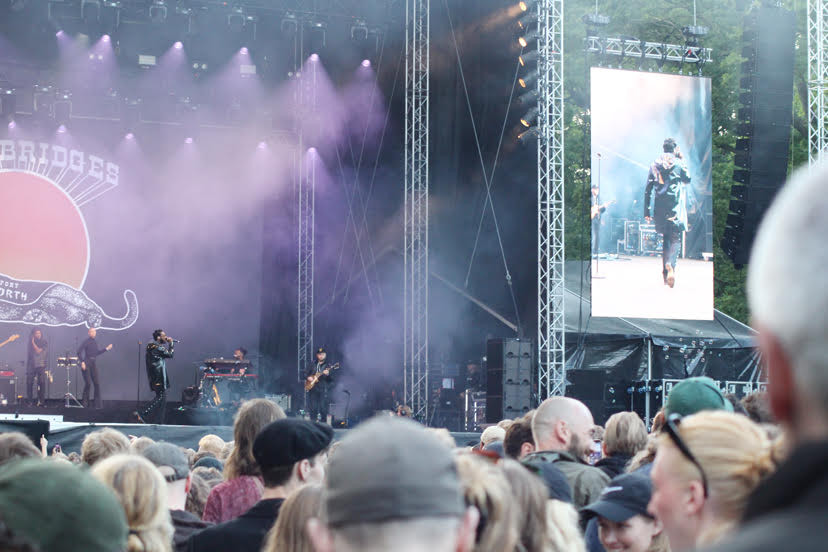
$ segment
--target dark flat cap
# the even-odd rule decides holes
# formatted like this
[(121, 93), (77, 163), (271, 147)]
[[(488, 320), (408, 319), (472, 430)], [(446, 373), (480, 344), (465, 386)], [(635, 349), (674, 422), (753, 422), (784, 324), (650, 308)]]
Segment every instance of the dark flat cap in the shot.
[(332, 526), (343, 526), (358, 523), (368, 523), (394, 519), (409, 519), (422, 517), (461, 516), (465, 510), (461, 488), (451, 450), (435, 436), (415, 422), (400, 417), (378, 417), (362, 424), (344, 437), (329, 466), (324, 499), (327, 521)]
[(149, 460), (158, 468), (167, 467), (172, 469), (174, 473), (173, 476), (164, 475), (169, 482), (186, 478), (189, 473), (189, 462), (187, 456), (181, 448), (168, 442), (156, 442), (149, 446), (142, 452), (143, 456)]
[(334, 433), (332, 427), (315, 422), (294, 418), (286, 418), (270, 423), (261, 430), (254, 441), (252, 452), (255, 459), (262, 471), (277, 467), (291, 466), (301, 460), (311, 458), (323, 451), (329, 446), (333, 438)]

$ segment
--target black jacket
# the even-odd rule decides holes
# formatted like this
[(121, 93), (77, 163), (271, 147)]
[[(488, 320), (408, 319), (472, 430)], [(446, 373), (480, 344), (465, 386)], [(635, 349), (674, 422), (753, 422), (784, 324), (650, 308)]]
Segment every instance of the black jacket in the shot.
[(265, 499), (258, 502), (244, 514), (233, 520), (206, 529), (192, 536), (188, 542), (187, 552), (259, 552), (263, 544), (267, 533), (275, 523), (284, 499)]
[(173, 549), (177, 552), (186, 552), (188, 540), (193, 534), (212, 526), (213, 524), (202, 520), (190, 512), (183, 510), (170, 510), (172, 522), (174, 528), (173, 543)]
[(147, 345), (145, 358), (147, 373), (150, 389), (155, 392), (162, 384), (162, 378), (165, 378), (164, 387), (166, 389), (170, 387), (169, 378), (166, 369), (166, 359), (174, 356), (174, 344), (167, 345), (156, 341), (152, 341)]
[(759, 485), (750, 498), (744, 516), (743, 525), (737, 532), (709, 550), (719, 552), (775, 551), (786, 550), (800, 552), (825, 551), (828, 547), (828, 450), (828, 440), (803, 444), (795, 449), (788, 460), (772, 475)]
[(96, 340), (89, 336), (80, 346), (77, 352), (80, 361), (87, 363), (95, 363), (97, 356), (98, 356), (107, 352), (107, 348), (99, 349)]
[(626, 455), (613, 455), (611, 456), (605, 457), (595, 463), (595, 467), (599, 468), (611, 478), (613, 478), (625, 472), (626, 465), (630, 462), (631, 457)]

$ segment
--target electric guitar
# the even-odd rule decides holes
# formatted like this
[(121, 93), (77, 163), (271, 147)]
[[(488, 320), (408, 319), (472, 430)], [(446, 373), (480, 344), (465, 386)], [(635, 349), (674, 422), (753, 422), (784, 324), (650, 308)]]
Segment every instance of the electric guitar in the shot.
[(0, 348), (20, 338), (20, 334), (13, 334), (6, 340), (1, 343), (0, 344)]
[(591, 206), (591, 211), (590, 215), (592, 220), (596, 218), (600, 214), (602, 209), (605, 209), (610, 206), (616, 203), (616, 199), (614, 199), (599, 205), (595, 205)]
[[(306, 392), (312, 390), (324, 374), (323, 372), (320, 372), (311, 376), (305, 381), (304, 388)], [(341, 363), (336, 363), (325, 368), (330, 371), (339, 369)]]

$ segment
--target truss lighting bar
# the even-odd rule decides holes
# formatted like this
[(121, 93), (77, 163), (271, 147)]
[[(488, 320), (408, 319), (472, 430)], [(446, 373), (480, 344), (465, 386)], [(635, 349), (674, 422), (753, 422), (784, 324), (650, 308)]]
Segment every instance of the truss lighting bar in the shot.
[(691, 63), (709, 63), (712, 59), (712, 49), (703, 47), (684, 45), (668, 44), (653, 42), (631, 41), (619, 38), (607, 38), (595, 36), (589, 36), (586, 40), (586, 51), (592, 53), (632, 58), (640, 58), (664, 61)]

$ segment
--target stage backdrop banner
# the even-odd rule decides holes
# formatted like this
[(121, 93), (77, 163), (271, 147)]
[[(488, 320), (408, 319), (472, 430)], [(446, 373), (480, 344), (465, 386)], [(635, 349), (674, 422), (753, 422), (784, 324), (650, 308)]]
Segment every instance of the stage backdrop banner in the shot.
[(592, 316), (602, 317), (713, 320), (712, 185), (711, 81), (707, 78), (612, 69), (591, 68), (591, 166), (590, 213), (592, 233)]
[(158, 327), (180, 340), (168, 365), (174, 401), (185, 386), (194, 385), (201, 361), (207, 357), (231, 357), (236, 347), (246, 347), (254, 356), (258, 349), (261, 291), (262, 198), (268, 189), (279, 189), (278, 173), (261, 171), (259, 181), (252, 174), (257, 147), (217, 135), (194, 141), (166, 135), (162, 128), (153, 136), (132, 135), (106, 139), (99, 131), (74, 126), (46, 136), (18, 128), (17, 135), (0, 140), (0, 340), (17, 334), (21, 337), (0, 349), (0, 369), (16, 372), (18, 395), (26, 395), (25, 383), (32, 332), (39, 328), (47, 342), (47, 367), (51, 376), (49, 396), (62, 398), (66, 390), (80, 398), (83, 382), (79, 368), (65, 369), (57, 358), (75, 355), (90, 328), (96, 328), (98, 347), (114, 346), (97, 359), (103, 400), (146, 400), (151, 396), (144, 365), (144, 350)]

